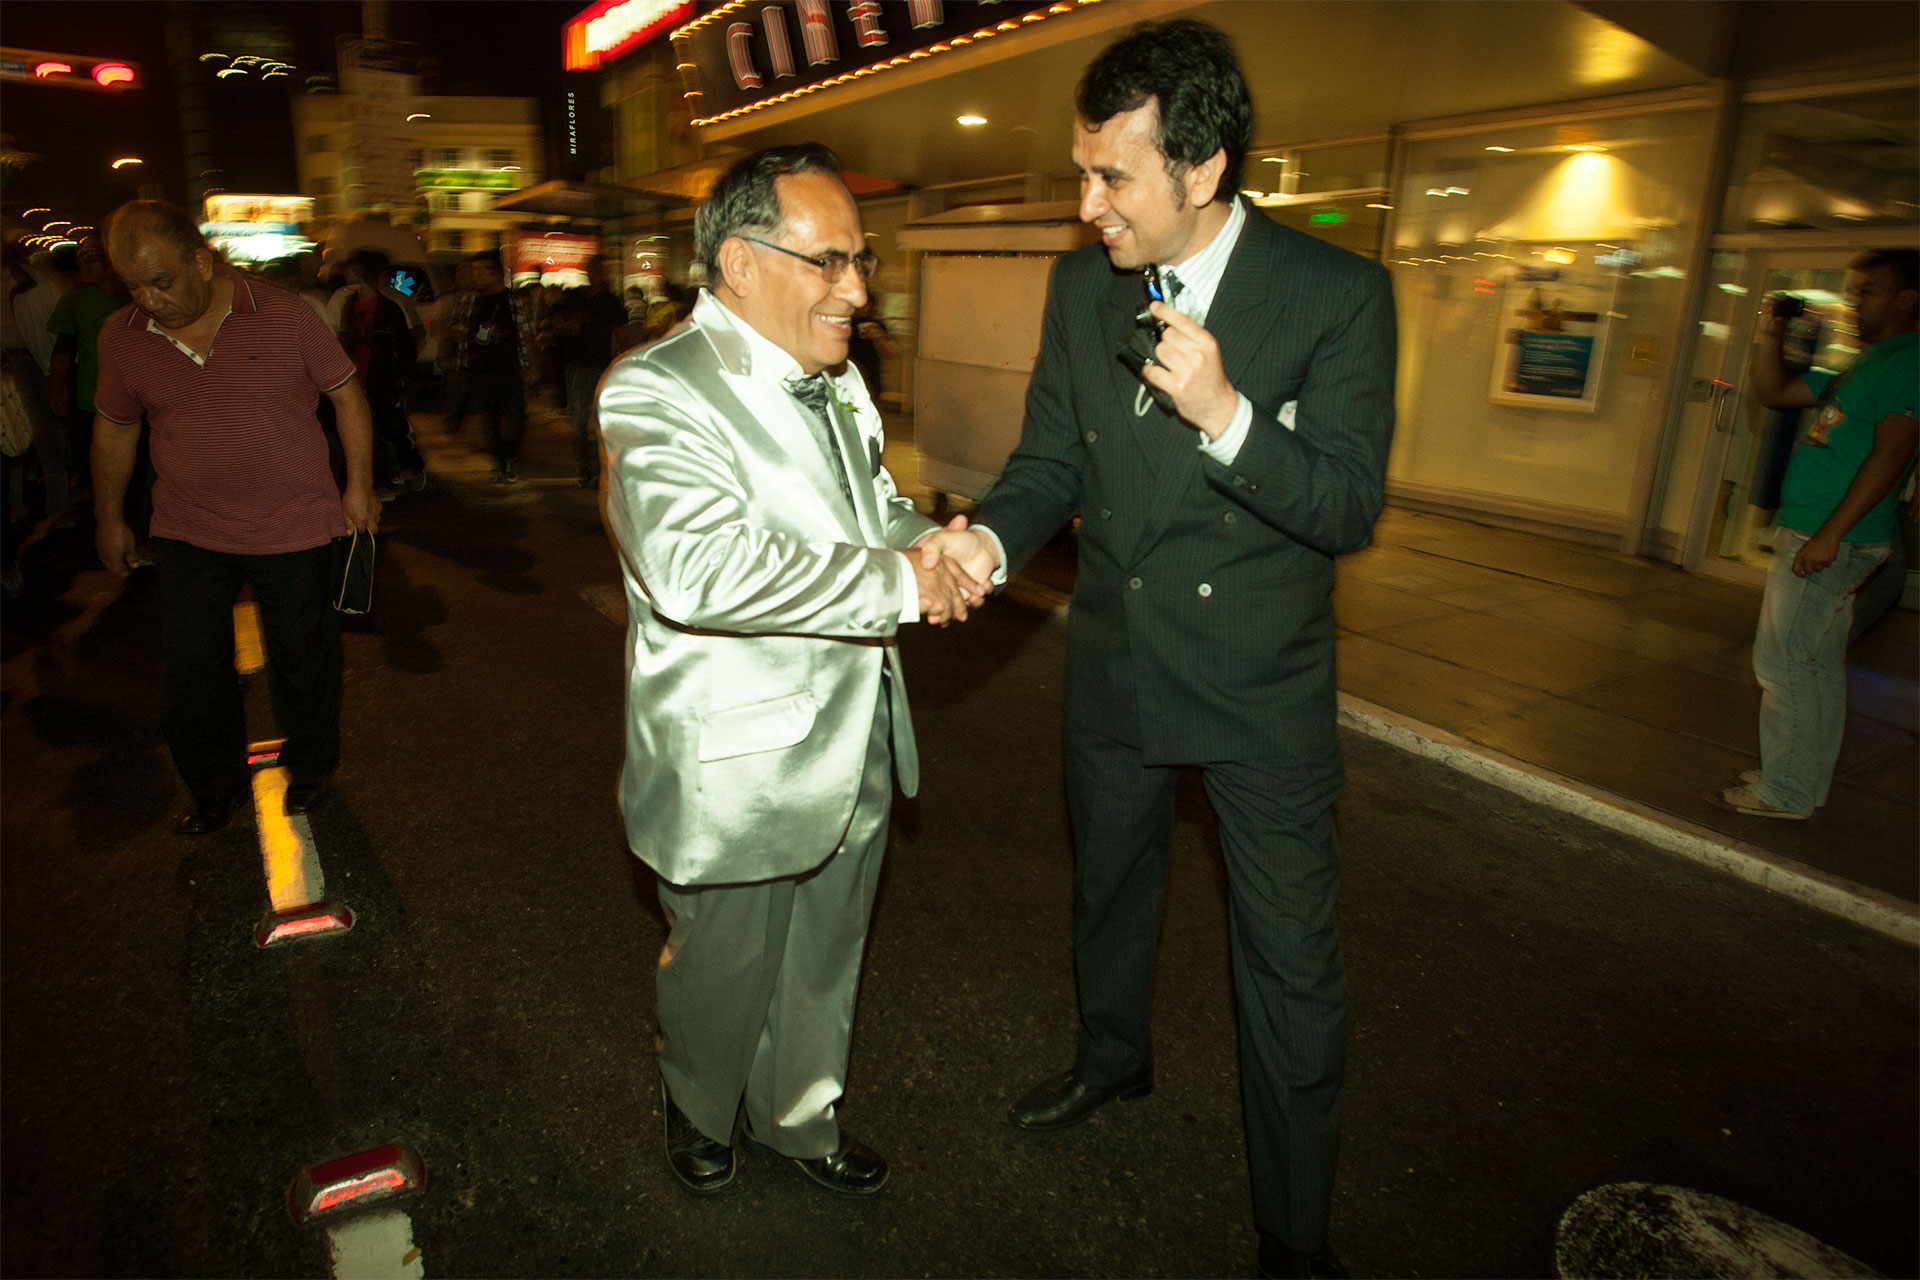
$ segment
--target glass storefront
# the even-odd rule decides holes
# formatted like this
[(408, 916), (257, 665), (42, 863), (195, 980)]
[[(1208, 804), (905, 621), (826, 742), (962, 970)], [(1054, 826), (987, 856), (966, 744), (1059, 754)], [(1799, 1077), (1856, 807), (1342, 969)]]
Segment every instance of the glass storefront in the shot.
[(1672, 355), (1686, 301), (1684, 253), (1701, 197), (1714, 117), (1709, 108), (1690, 105), (1652, 113), (1556, 123), (1515, 123), (1408, 142), (1387, 260), (1394, 273), (1400, 324), (1399, 425), (1389, 465), (1389, 490), (1399, 501), (1492, 513), (1577, 536), (1609, 541), (1625, 535), (1638, 459), (1662, 426)]

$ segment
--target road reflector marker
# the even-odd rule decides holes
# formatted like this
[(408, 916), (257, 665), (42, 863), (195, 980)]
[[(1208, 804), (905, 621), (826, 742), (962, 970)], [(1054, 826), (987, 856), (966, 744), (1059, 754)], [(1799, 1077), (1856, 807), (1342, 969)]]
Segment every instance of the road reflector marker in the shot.
[(255, 927), (254, 938), (256, 945), (262, 948), (310, 937), (345, 932), (353, 927), (356, 918), (346, 905), (317, 902), (283, 912), (269, 910)]
[(233, 608), (233, 616), (235, 643), (235, 668), (240, 675), (250, 675), (265, 669), (266, 663), (257, 603), (249, 600), (236, 603)]
[(419, 1190), (424, 1184), (424, 1165), (417, 1154), (402, 1144), (390, 1144), (301, 1169), (288, 1189), (288, 1207), (295, 1223), (301, 1226), (388, 1201)]
[(277, 765), (284, 740), (268, 740), (250, 744), (247, 760), (250, 769), (270, 768)]

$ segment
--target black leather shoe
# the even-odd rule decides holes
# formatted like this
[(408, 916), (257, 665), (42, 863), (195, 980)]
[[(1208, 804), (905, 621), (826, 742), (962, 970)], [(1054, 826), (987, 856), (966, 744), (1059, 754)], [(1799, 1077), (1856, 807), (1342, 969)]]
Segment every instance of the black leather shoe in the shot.
[(331, 781), (323, 780), (311, 783), (297, 783), (289, 785), (285, 793), (285, 812), (289, 815), (308, 814), (318, 809), (331, 794)]
[(713, 1194), (731, 1184), (737, 1174), (737, 1156), (730, 1146), (708, 1137), (696, 1127), (672, 1100), (663, 1079), (661, 1086), (665, 1147), (670, 1169), (687, 1189), (697, 1194)]
[(1310, 1255), (1291, 1249), (1284, 1241), (1261, 1230), (1255, 1273), (1258, 1280), (1350, 1280), (1350, 1274), (1330, 1248), (1324, 1247), (1318, 1252)]
[(1153, 1090), (1153, 1071), (1150, 1063), (1133, 1075), (1109, 1086), (1091, 1086), (1082, 1082), (1072, 1070), (1042, 1082), (1020, 1099), (1010, 1111), (1009, 1118), (1016, 1127), (1036, 1131), (1060, 1129), (1079, 1124), (1101, 1105), (1115, 1099), (1130, 1100), (1146, 1096)]
[(197, 798), (192, 809), (176, 823), (176, 833), (184, 835), (202, 835), (218, 831), (229, 825), (237, 797), (229, 796), (221, 799)]
[(883, 1156), (843, 1133), (839, 1150), (834, 1154), (817, 1158), (785, 1157), (747, 1135), (746, 1140), (752, 1148), (762, 1154), (789, 1161), (816, 1183), (835, 1193), (852, 1196), (866, 1196), (878, 1192), (888, 1180), (890, 1169)]

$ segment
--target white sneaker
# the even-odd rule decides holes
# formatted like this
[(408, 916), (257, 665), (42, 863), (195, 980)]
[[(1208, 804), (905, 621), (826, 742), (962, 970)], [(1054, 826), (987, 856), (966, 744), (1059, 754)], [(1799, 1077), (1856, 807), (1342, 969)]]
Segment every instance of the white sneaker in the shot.
[(1775, 819), (1801, 821), (1807, 820), (1811, 815), (1799, 813), (1774, 805), (1760, 797), (1751, 785), (1726, 789), (1720, 793), (1706, 792), (1706, 799), (1716, 807), (1741, 814)]

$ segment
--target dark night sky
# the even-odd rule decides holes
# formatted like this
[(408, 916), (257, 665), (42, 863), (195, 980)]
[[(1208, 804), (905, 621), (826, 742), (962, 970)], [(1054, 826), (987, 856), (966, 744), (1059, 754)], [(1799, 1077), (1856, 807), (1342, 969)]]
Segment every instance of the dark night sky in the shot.
[[(96, 223), (110, 208), (135, 195), (139, 183), (159, 181), (167, 198), (184, 202), (186, 189), (180, 121), (166, 55), (165, 26), (170, 14), (183, 10), (195, 21), (197, 51), (219, 50), (217, 31), (237, 25), (280, 29), (291, 41), (291, 53), (279, 55), (301, 68), (291, 81), (215, 80), (209, 88), (216, 150), (229, 190), (295, 191), (288, 90), (313, 72), (335, 73), (334, 37), (360, 33), (361, 5), (350, 0), (283, 0), (277, 3), (211, 2), (192, 3), (8, 0), (0, 9), (0, 42), (10, 47), (128, 59), (140, 63), (148, 88), (115, 94), (7, 83), (0, 90), (0, 126), (13, 146), (41, 157), (4, 188), (4, 207), (10, 218), (25, 208), (46, 205), (70, 221)], [(552, 136), (563, 110), (565, 88), (591, 82), (561, 69), (561, 29), (589, 0), (393, 1), (388, 7), (392, 38), (418, 43), (427, 93), (529, 96), (541, 99), (543, 122)], [(146, 165), (113, 171), (110, 161), (127, 153), (144, 157)]]

